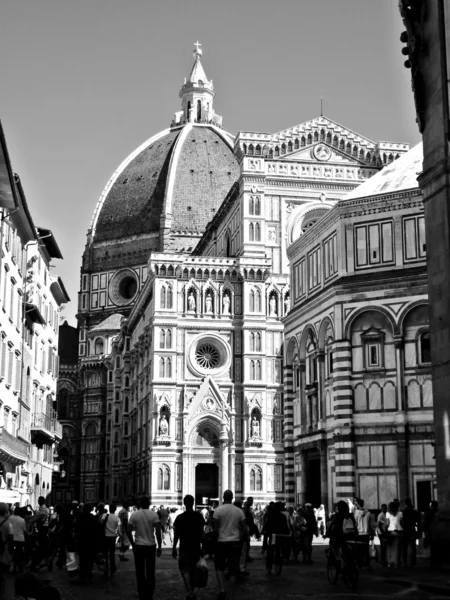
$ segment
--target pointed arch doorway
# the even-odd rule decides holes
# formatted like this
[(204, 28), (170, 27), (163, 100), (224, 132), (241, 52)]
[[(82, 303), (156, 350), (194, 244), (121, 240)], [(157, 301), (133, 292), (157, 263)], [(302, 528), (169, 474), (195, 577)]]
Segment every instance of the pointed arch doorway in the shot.
[(194, 494), (196, 506), (209, 505), (213, 499), (219, 498), (219, 483), (220, 449), (218, 432), (215, 427), (208, 423), (199, 426), (194, 436), (193, 445), (195, 472), (194, 470)]

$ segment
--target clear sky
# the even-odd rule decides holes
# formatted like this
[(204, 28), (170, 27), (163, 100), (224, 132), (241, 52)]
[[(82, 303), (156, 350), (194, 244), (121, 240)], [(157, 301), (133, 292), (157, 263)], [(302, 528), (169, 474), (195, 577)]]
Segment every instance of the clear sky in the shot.
[(179, 90), (193, 63), (193, 43), (198, 39), (203, 45), (203, 63), (207, 76), (215, 81), (215, 111), (224, 116), (224, 127), (235, 134), (238, 130), (276, 132), (320, 115), (321, 90), (324, 98), (324, 115), (373, 140), (416, 143), (421, 140), (416, 125), (409, 70), (404, 69), (399, 36), (403, 28), (395, 0), (2, 0), (0, 7), (0, 112), (14, 169), (20, 175), (35, 224), (52, 229), (65, 258), (55, 262), (54, 272), (62, 277), (72, 300), (63, 314), (75, 325), (81, 258), (94, 208), (107, 180), (123, 159), (146, 139), (169, 126), (173, 113), (179, 109)]

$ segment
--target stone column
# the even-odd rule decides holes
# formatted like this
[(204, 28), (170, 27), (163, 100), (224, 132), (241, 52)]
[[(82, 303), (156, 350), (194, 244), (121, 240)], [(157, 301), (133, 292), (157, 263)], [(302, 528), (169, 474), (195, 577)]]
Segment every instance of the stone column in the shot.
[(306, 365), (304, 360), (299, 362), (299, 377), (300, 381), (299, 384), (298, 395), (300, 406), (299, 410), (300, 418), (300, 424), (302, 428), (306, 426), (306, 396), (305, 392), (306, 378)]
[(399, 411), (404, 411), (405, 409), (404, 377), (404, 342), (402, 336), (394, 336), (395, 351), (396, 361), (396, 387), (397, 409)]
[(328, 474), (327, 445), (325, 441), (318, 446), (320, 457), (320, 470), (321, 492), (321, 503), (324, 504), (325, 510), (327, 515), (330, 508), (329, 504), (328, 491)]
[(221, 443), (221, 491), (220, 500), (222, 501), (224, 492), (228, 487), (228, 481), (229, 483), (228, 476), (229, 469), (228, 460), (228, 442), (224, 440)]
[(402, 499), (406, 497), (410, 496), (409, 490), (408, 463), (408, 444), (405, 438), (405, 432), (400, 430), (399, 434), (404, 439), (397, 439), (397, 459), (399, 471), (399, 498)]
[(317, 400), (318, 404), (318, 420), (320, 421), (325, 418), (325, 409), (324, 400), (325, 396), (324, 392), (325, 374), (325, 355), (324, 351), (318, 351), (317, 356), (318, 380)]
[(300, 461), (299, 462), (300, 471), (299, 486), (297, 490), (298, 497), (299, 499), (299, 503), (303, 505), (306, 501), (306, 454), (304, 450), (299, 450)]
[(293, 371), (292, 366), (284, 366), (284, 388), (285, 392), (284, 403), (284, 419), (283, 426), (284, 430), (285, 476), (286, 501), (289, 503), (295, 502), (295, 475), (294, 452), (294, 424), (293, 401)]

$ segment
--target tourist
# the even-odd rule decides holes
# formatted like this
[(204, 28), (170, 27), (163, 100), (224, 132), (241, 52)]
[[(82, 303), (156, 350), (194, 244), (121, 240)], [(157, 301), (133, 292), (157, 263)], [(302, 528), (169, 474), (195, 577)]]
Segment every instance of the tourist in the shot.
[(402, 557), (404, 567), (413, 567), (417, 565), (416, 554), (416, 540), (421, 538), (422, 534), (422, 526), (419, 512), (413, 507), (411, 498), (407, 497), (404, 502), (405, 506), (404, 510), (402, 512), (403, 516)]
[(325, 538), (326, 528), (326, 513), (325, 509), (324, 504), (320, 504), (319, 508), (317, 510), (317, 520), (318, 524), (319, 534), (322, 535), (322, 538)]
[(378, 561), (383, 567), (387, 566), (387, 529), (388, 525), (386, 516), (387, 510), (387, 505), (382, 503), (380, 512), (377, 518), (377, 525), (376, 532), (378, 536), (380, 544), (379, 545), (380, 550), (379, 551)]
[(109, 507), (109, 514), (104, 514), (102, 518), (103, 536), (103, 542), (105, 561), (105, 576), (114, 575), (117, 569), (115, 563), (115, 547), (116, 539), (118, 534), (119, 520), (118, 516), (115, 513), (118, 507), (112, 502)]
[(127, 529), (128, 531), (129, 507), (129, 503), (124, 501), (122, 509), (118, 512), (119, 526), (120, 545), (119, 558), (120, 561), (126, 561), (130, 560), (124, 555), (130, 546), (130, 542), (128, 538)]
[(168, 526), (169, 512), (164, 506), (165, 505), (161, 505), (158, 511), (158, 516), (160, 521), (161, 527), (162, 539), (163, 545), (166, 545), (166, 534), (168, 530)]
[(3, 501), (0, 505), (0, 599), (3, 600), (6, 592), (6, 580), (5, 575), (9, 570), (12, 562), (13, 550), (13, 530), (7, 505)]
[[(92, 582), (93, 576), (92, 572), (98, 549), (100, 537), (98, 527), (97, 516), (92, 513), (92, 505), (85, 504), (81, 512), (77, 508), (72, 517), (72, 523), (69, 529), (74, 532), (75, 543), (69, 539), (73, 536), (68, 531), (69, 542), (67, 546), (67, 552), (70, 559), (76, 547), (78, 554), (78, 561), (80, 581), (85, 582)], [(76, 561), (70, 560), (70, 569), (67, 565), (69, 572), (75, 572), (77, 567)]]
[(254, 500), (250, 495), (247, 499), (243, 507), (243, 511), (246, 518), (246, 523), (248, 530), (248, 538), (245, 542), (244, 547), (245, 558), (244, 565), (244, 570), (246, 570), (247, 561), (252, 563), (253, 559), (250, 555), (250, 538), (253, 536), (258, 539), (260, 538), (260, 533), (255, 523), (253, 508), (252, 509)]
[(317, 521), (313, 511), (312, 503), (305, 503), (305, 518), (307, 522), (307, 537), (306, 560), (306, 564), (312, 564), (312, 545), (313, 537), (318, 536), (318, 532)]
[(34, 555), (32, 569), (36, 570), (44, 565), (47, 561), (49, 548), (48, 547), (48, 534), (49, 528), (50, 512), (46, 505), (44, 496), (40, 496), (38, 499), (38, 508), (34, 516), (31, 521), (35, 528), (36, 533), (35, 536), (35, 553)]
[[(232, 504), (233, 494), (232, 490), (225, 490), (223, 497), (223, 505), (214, 510), (214, 525), (218, 535), (218, 540), (216, 545), (214, 558), (217, 578), (220, 590), (218, 596), (218, 600), (232, 600), (237, 576), (239, 575), (240, 567), (240, 541), (247, 533), (247, 529), (245, 516), (242, 510)], [(228, 596), (225, 590), (225, 568), (228, 567), (228, 575), (229, 581)]]
[[(152, 600), (155, 587), (155, 576), (156, 556), (161, 556), (162, 537), (161, 536), (161, 527), (158, 515), (155, 511), (149, 509), (150, 504), (147, 496), (141, 499), (140, 510), (131, 514), (128, 521), (128, 537), (133, 547), (138, 593), (140, 600)], [(134, 529), (135, 535), (134, 540), (132, 534)], [(156, 550), (156, 543), (159, 545)]]
[(268, 509), (266, 522), (264, 528), (264, 534), (267, 538), (266, 557), (266, 571), (270, 575), (275, 554), (276, 546), (276, 536), (279, 535), (288, 536), (290, 532), (289, 526), (286, 518), (282, 511), (283, 506), (281, 502), (271, 502)]
[(388, 508), (388, 512), (386, 513), (387, 527), (387, 558), (388, 566), (394, 568), (398, 567), (400, 564), (400, 553), (402, 541), (402, 537), (403, 529), (402, 525), (403, 517), (402, 512), (398, 510), (398, 504), (394, 501), (389, 503)]
[(358, 535), (358, 528), (353, 514), (350, 510), (349, 504), (346, 501), (342, 500), (337, 503), (335, 512), (331, 517), (328, 526), (326, 536), (330, 538), (330, 547), (337, 561), (341, 561), (342, 558), (345, 561), (350, 559), (351, 553), (350, 546), (345, 542), (356, 540)]
[(438, 502), (434, 500), (430, 502), (429, 508), (424, 518), (423, 529), (425, 535), (424, 546), (425, 547), (430, 549), (430, 565), (434, 567), (438, 566), (441, 560), (437, 550), (436, 537), (436, 514), (438, 511)]
[(358, 530), (358, 540), (359, 544), (358, 561), (359, 566), (366, 566), (370, 569), (371, 568), (370, 561), (370, 550), (369, 543), (373, 540), (374, 534), (371, 522), (371, 514), (368, 510), (364, 508), (364, 500), (360, 498), (355, 498), (355, 508), (354, 515)]
[(10, 516), (9, 520), (11, 524), (13, 532), (13, 559), (12, 564), (14, 573), (23, 571), (25, 554), (26, 528), (26, 524), (24, 519), (21, 515), (22, 509), (18, 507), (15, 507), (13, 515)]
[(195, 600), (196, 597), (194, 593), (195, 583), (195, 568), (199, 559), (203, 554), (202, 544), (205, 524), (204, 517), (199, 513), (193, 510), (194, 502), (194, 498), (191, 494), (184, 497), (184, 505), (186, 510), (176, 518), (174, 525), (174, 533), (172, 553), (173, 558), (177, 558), (177, 551), (176, 546), (180, 541), (179, 554), (179, 569), (185, 584), (188, 593), (187, 600)]
[(292, 553), (294, 558), (294, 562), (298, 563), (298, 557), (301, 551), (302, 553), (304, 562), (306, 562), (307, 548), (307, 522), (304, 513), (304, 511), (300, 505), (293, 514), (292, 533), (293, 540), (292, 547)]

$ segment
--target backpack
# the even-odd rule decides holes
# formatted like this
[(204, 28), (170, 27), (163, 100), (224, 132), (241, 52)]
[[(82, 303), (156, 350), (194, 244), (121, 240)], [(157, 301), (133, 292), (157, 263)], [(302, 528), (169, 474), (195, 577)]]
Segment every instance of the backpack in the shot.
[(343, 519), (342, 530), (344, 535), (354, 534), (355, 532), (355, 524), (352, 518), (348, 517)]

